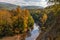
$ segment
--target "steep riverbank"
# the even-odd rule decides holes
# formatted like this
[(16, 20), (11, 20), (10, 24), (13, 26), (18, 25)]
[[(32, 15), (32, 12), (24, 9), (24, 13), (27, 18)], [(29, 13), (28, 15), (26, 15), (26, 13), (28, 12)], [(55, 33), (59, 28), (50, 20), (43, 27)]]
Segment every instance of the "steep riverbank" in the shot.
[(46, 29), (46, 31), (41, 33), (37, 38), (36, 40), (60, 40), (60, 13), (57, 17), (56, 15), (56, 19), (55, 22), (52, 24), (53, 25), (49, 27), (47, 31)]

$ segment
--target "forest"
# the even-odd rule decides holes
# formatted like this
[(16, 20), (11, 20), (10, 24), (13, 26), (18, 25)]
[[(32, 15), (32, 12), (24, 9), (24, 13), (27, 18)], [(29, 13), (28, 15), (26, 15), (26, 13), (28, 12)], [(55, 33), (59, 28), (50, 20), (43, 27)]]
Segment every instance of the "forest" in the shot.
[[(59, 1), (55, 0), (54, 3), (55, 1), (55, 4), (42, 9), (28, 9), (24, 8), (23, 10), (20, 6), (18, 6), (14, 9), (10, 10), (8, 10), (5, 8), (2, 9), (1, 7), (0, 12), (0, 38), (4, 37), (5, 36), (13, 36), (14, 35), (26, 33), (26, 32), (31, 31), (31, 28), (33, 31), (34, 26), (33, 28), (34, 23), (38, 24), (39, 26), (39, 27), (43, 33), (46, 32), (46, 34), (45, 36), (44, 35), (41, 40), (44, 38), (44, 37), (46, 38), (48, 37), (45, 37), (47, 35), (49, 36), (50, 38), (50, 35), (47, 34), (50, 34), (54, 36), (52, 36), (53, 40), (59, 40), (60, 40), (60, 3), (58, 4), (57, 5), (56, 1), (59, 2), (60, 2), (60, 1), (58, 0)], [(38, 36), (37, 40), (40, 40), (39, 37), (41, 36)], [(51, 39), (52, 40), (51, 38), (47, 39), (50, 40)], [(50, 2), (52, 1), (47, 1)], [(49, 32), (46, 31), (48, 31), (49, 29)], [(51, 28), (52, 29), (50, 29), (50, 28)], [(44, 39), (44, 40), (45, 40), (45, 39)]]
[(43, 9), (44, 10), (38, 9), (34, 9), (36, 10), (32, 9), (32, 10), (33, 11), (29, 10), (35, 22), (39, 24), (37, 25), (40, 25), (41, 28), (42, 26), (48, 28), (48, 26), (52, 25), (55, 21), (57, 16), (59, 15), (60, 11), (60, 4), (56, 4), (56, 5), (49, 6)]
[(20, 34), (28, 31), (33, 28), (34, 21), (32, 17), (27, 9), (24, 9), (22, 10), (19, 5), (17, 8), (12, 10), (0, 9), (0, 37), (5, 36), (7, 36), (11, 35), (11, 36), (16, 34)]

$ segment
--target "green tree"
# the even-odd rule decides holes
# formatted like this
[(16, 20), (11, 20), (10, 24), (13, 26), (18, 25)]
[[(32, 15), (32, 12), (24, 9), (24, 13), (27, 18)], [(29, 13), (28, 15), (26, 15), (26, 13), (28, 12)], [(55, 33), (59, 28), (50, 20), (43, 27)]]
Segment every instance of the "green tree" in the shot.
[(30, 17), (29, 15), (28, 20), (28, 25), (30, 28), (34, 25), (34, 21), (31, 15)]

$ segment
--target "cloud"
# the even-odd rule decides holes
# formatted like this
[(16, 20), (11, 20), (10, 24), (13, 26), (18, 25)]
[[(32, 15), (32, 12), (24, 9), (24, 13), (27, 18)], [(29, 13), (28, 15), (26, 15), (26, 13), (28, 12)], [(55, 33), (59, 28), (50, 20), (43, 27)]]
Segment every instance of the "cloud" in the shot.
[(30, 2), (28, 1), (35, 2), (39, 2), (41, 0), (25, 0), (23, 1)]
[(44, 1), (43, 2), (48, 0), (25, 0), (23, 1), (30, 2), (28, 1), (35, 2), (39, 2), (42, 1), (40, 2)]
[(14, 4), (22, 6), (34, 6), (32, 5), (37, 6), (41, 6), (45, 7), (47, 4), (46, 0), (0, 0), (0, 2), (4, 2)]

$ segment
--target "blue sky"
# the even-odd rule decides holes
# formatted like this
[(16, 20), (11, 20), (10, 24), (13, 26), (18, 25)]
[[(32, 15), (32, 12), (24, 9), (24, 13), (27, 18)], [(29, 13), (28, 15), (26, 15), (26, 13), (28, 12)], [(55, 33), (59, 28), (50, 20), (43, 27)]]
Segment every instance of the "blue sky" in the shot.
[(14, 4), (22, 6), (43, 6), (43, 7), (47, 6), (47, 1), (45, 0), (0, 0), (0, 2), (4, 2)]

